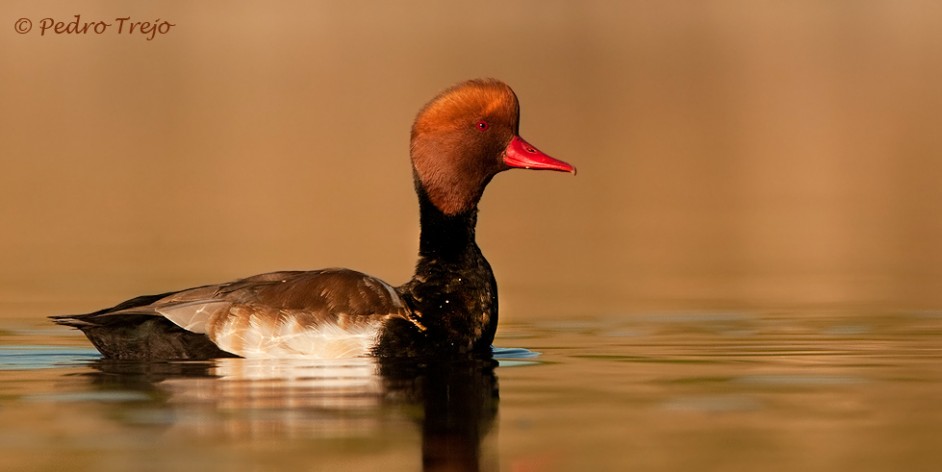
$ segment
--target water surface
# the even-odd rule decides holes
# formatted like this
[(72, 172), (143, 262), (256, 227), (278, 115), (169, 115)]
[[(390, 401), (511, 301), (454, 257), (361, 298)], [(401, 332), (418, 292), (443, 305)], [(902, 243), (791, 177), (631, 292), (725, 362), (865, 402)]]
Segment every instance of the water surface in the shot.
[(365, 359), (329, 362), (224, 359), (210, 362), (112, 363), (102, 361), (77, 333), (35, 321), (13, 322), (2, 332), (0, 354), (0, 470), (166, 470), (174, 468), (217, 470), (589, 470), (934, 470), (942, 460), (938, 439), (942, 433), (942, 312), (876, 314), (691, 312), (644, 314), (502, 325), (498, 338), (497, 367), (481, 361), (420, 365), (380, 365)]

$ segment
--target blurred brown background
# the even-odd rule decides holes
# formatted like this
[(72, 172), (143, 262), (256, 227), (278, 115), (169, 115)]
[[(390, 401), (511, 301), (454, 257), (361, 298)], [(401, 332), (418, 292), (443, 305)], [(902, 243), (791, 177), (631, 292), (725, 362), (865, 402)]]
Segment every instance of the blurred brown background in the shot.
[[(499, 277), (504, 320), (625, 314), (642, 310), (842, 308), (867, 311), (938, 308), (942, 299), (942, 3), (929, 1), (806, 1), (574, 2), (536, 1), (443, 4), (436, 2), (235, 1), (61, 2), (5, 1), (0, 8), (0, 318), (93, 310), (135, 295), (231, 279), (271, 270), (347, 266), (399, 283), (409, 279), (417, 246), (417, 212), (407, 154), (409, 126), (418, 108), (441, 89), (463, 79), (490, 75), (511, 83), (523, 103), (522, 135), (546, 152), (579, 166), (579, 175), (514, 171), (496, 178), (483, 200), (478, 239)], [(85, 22), (131, 16), (133, 21), (168, 20), (177, 26), (150, 41), (111, 30), (101, 35), (38, 34), (42, 17), (70, 22), (77, 13)], [(33, 31), (18, 35), (14, 23), (21, 17), (32, 19)]]

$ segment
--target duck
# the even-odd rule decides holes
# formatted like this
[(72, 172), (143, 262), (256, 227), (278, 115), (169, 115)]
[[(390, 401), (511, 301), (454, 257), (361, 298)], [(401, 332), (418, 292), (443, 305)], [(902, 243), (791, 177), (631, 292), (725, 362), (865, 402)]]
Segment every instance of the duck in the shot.
[(519, 136), (519, 102), (512, 88), (500, 80), (487, 78), (464, 81), (442, 91), (419, 110), (411, 129), (410, 153), (414, 185), (419, 204), (420, 229), (419, 252), (413, 277), (399, 287), (358, 271), (341, 268), (266, 273), (224, 283), (137, 297), (88, 314), (50, 316), (55, 323), (81, 330), (106, 360), (205, 360), (224, 357), (329, 359), (363, 357), (391, 358), (489, 353), (498, 325), (498, 296), (496, 279), (475, 238), (479, 202), (486, 186), (497, 174), (510, 169), (549, 170), (576, 174), (576, 168), (537, 149)]

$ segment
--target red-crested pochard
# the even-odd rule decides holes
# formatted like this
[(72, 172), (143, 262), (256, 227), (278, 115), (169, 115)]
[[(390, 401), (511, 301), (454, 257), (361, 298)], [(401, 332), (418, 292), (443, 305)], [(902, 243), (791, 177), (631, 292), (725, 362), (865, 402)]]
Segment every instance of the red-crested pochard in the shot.
[(421, 220), (419, 258), (413, 279), (398, 287), (356, 271), (336, 268), (308, 271), (273, 272), (226, 283), (139, 297), (90, 314), (51, 317), (57, 323), (81, 329), (106, 359), (202, 359), (218, 357), (280, 358), (289, 357), (332, 358), (371, 355), (388, 357), (488, 352), (495, 334), (498, 317), (497, 286), (491, 269), (475, 241), (477, 205), (488, 182), (498, 173), (512, 168), (543, 169), (575, 173), (575, 168), (536, 149), (518, 135), (519, 104), (511, 88), (496, 79), (480, 79), (460, 83), (442, 92), (421, 109), (411, 129), (411, 157)]

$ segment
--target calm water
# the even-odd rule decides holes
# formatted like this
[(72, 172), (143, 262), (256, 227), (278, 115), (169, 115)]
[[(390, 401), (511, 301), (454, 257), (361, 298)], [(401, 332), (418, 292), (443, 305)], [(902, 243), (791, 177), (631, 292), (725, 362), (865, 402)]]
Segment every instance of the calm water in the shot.
[(942, 312), (880, 314), (691, 312), (646, 314), (575, 321), (550, 321), (503, 325), (498, 336), (497, 368), (486, 361), (424, 366), (377, 365), (367, 360), (311, 363), (230, 359), (208, 362), (139, 364), (102, 362), (79, 334), (34, 320), (7, 322), (0, 336), (0, 470), (273, 470), (724, 470), (937, 470), (942, 462), (942, 361)]

